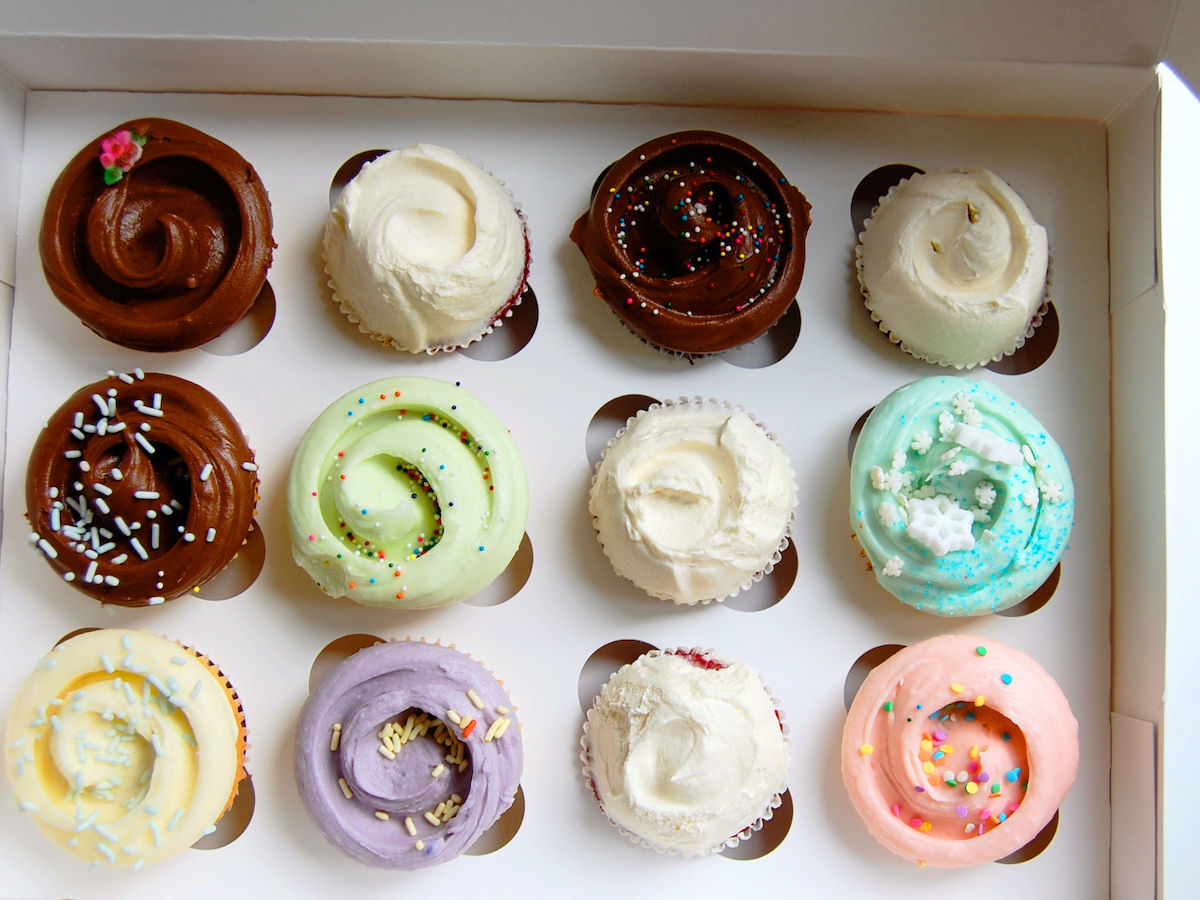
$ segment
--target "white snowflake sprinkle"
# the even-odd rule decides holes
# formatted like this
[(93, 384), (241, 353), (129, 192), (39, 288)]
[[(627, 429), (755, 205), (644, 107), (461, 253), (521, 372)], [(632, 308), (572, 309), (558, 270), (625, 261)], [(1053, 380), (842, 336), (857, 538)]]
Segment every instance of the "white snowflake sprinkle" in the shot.
[(892, 556), (886, 563), (880, 574), (890, 577), (897, 577), (901, 574), (903, 567), (903, 561), (897, 556)]
[(996, 492), (992, 483), (984, 480), (977, 485), (974, 492), (976, 499), (980, 506), (986, 509), (990, 509), (996, 498)]
[(1038, 501), (1038, 491), (1031, 488), (1022, 493), (1021, 498), (1022, 502), (1028, 507), (1035, 507)]
[(891, 464), (891, 467), (898, 470), (903, 469), (906, 463), (906, 455), (902, 450), (898, 450), (893, 453)]
[(962, 508), (948, 496), (940, 494), (930, 500), (911, 500), (909, 507), (910, 517), (907, 527), (908, 534), (932, 551), (935, 556), (942, 556), (951, 551), (972, 549), (975, 542), (971, 530), (974, 518), (971, 512)]
[(932, 445), (932, 438), (927, 431), (922, 430), (915, 434), (910, 447), (919, 454), (923, 455), (929, 450)]
[(943, 410), (939, 415), (938, 421), (939, 423), (939, 431), (942, 438), (947, 438), (957, 425), (952, 414), (947, 410)]
[(958, 415), (963, 416), (969, 411), (975, 408), (973, 402), (967, 394), (960, 391), (954, 397), (952, 401), (955, 411)]
[(973, 507), (971, 511), (974, 517), (975, 521), (981, 523), (989, 521), (990, 515), (990, 511), (986, 509), (978, 507)]
[(1065, 498), (1064, 486), (1060, 482), (1048, 481), (1042, 485), (1042, 495), (1045, 500), (1050, 503), (1061, 503)]
[(983, 417), (978, 409), (972, 408), (963, 415), (963, 421), (964, 423), (973, 427), (978, 427), (982, 425)]
[(900, 514), (898, 509), (895, 504), (888, 501), (881, 503), (878, 509), (878, 514), (880, 521), (885, 528), (890, 528), (897, 524), (900, 520)]
[(968, 464), (962, 460), (954, 460), (949, 467), (949, 474), (952, 476), (960, 476), (965, 474), (969, 469)]

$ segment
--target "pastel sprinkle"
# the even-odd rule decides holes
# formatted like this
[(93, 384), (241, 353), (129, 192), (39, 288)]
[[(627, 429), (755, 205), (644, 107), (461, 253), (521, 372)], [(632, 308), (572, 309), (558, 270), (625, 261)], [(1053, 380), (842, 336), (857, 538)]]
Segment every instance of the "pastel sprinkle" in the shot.
[(861, 755), (866, 756), (873, 754), (873, 744), (865, 743), (860, 746), (859, 751)]
[(1006, 685), (1010, 685), (1013, 681), (1011, 674), (1007, 673), (1003, 673), (1000, 677), (1002, 682)]

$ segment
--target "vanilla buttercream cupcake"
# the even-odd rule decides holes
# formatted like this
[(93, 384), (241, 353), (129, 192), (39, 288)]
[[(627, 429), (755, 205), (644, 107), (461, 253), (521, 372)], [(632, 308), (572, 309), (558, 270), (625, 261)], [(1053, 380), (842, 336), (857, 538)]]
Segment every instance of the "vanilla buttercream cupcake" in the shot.
[(588, 503), (600, 543), (615, 571), (655, 597), (687, 605), (721, 600), (737, 594), (771, 571), (787, 541), (798, 489), (787, 455), (771, 434), (739, 407), (698, 397), (656, 404), (632, 417), (609, 444), (597, 468)]
[(785, 729), (778, 705), (753, 669), (742, 660), (710, 651), (676, 649), (650, 652), (618, 670), (603, 687), (586, 716), (582, 741), (584, 776), (606, 817), (633, 841), (661, 852), (689, 856), (704, 855), (737, 845), (772, 816), (786, 787), (789, 759)]
[(491, 332), (520, 301), (529, 270), (529, 245), (524, 220), (506, 189), (486, 170), (451, 150), (428, 144), (418, 144), (386, 154), (366, 164), (342, 191), (327, 222), (323, 244), (325, 269), (334, 298), (348, 318), (374, 339), (403, 351), (433, 353), (466, 345)]
[(173, 641), (142, 631), (122, 629), (97, 629), (76, 634), (51, 649), (19, 691), (10, 711), (5, 739), (6, 768), (19, 807), (51, 841), (73, 855), (97, 866), (142, 868), (185, 849), (210, 832), (232, 803), (244, 774), (245, 720), (238, 697), (221, 671), (208, 658)]
[(891, 189), (868, 218), (856, 249), (856, 267), (866, 305), (881, 330), (913, 356), (941, 365), (962, 369), (982, 365), (1016, 351), (1039, 323), (1047, 302), (1049, 255), (1046, 231), (1034, 218), (1023, 199), (1002, 179), (987, 169), (914, 174)]

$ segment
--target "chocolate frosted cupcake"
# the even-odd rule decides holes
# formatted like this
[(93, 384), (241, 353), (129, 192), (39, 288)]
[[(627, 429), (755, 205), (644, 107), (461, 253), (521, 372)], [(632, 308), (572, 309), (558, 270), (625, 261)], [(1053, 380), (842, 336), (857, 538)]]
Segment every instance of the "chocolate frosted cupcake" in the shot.
[(79, 151), (57, 179), (47, 200), (40, 238), (41, 259), (49, 285), (60, 301), (101, 337), (138, 350), (165, 351), (194, 347), (217, 337), (249, 310), (262, 288), (273, 254), (270, 207), (264, 187), (251, 165), (229, 146), (196, 129), (167, 119), (145, 118), (124, 123)]
[(240, 700), (224, 674), (209, 658), (176, 642), (143, 631), (120, 629), (95, 629), (76, 634), (57, 645), (38, 664), (13, 701), (5, 734), (6, 769), (20, 810), (55, 844), (93, 866), (142, 868), (187, 848), (210, 831), (231, 805), (245, 773), (246, 727)]
[(344, 853), (368, 865), (411, 870), (449, 861), (468, 849), (513, 803), (523, 765), (522, 733), (504, 687), (479, 663), (452, 647), (408, 640), (375, 644), (348, 657), (314, 688), (301, 711), (295, 746), (295, 776), (300, 795), (312, 819), (326, 839)]
[(633, 333), (661, 349), (687, 355), (714, 354), (749, 342), (773, 327), (794, 300), (803, 274), (810, 205), (805, 198), (759, 150), (739, 139), (716, 132), (688, 131), (661, 136), (636, 148), (612, 166), (599, 182), (590, 208), (575, 224), (570, 237), (581, 248), (596, 281), (596, 292)]
[(27, 513), (35, 546), (66, 582), (101, 602), (130, 607), (160, 604), (208, 581), (232, 560), (250, 532), (257, 500), (258, 475), (254, 455), (233, 415), (213, 394), (184, 378), (140, 371), (116, 374), (76, 391), (48, 420), (33, 447), (26, 479)]

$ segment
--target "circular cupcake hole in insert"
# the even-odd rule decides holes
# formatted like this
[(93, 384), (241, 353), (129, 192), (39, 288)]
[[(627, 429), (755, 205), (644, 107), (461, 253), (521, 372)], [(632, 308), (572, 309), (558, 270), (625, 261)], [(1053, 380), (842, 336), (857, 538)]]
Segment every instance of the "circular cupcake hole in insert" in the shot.
[(258, 345), (269, 333), (273, 324), (276, 312), (276, 301), (274, 292), (269, 282), (264, 282), (263, 286), (251, 307), (243, 317), (227, 329), (224, 333), (200, 346), (201, 350), (216, 356), (234, 356), (248, 351)]
[(1061, 577), (1061, 562), (1059, 562), (1043, 584), (1034, 591), (1029, 597), (1017, 604), (1006, 609), (997, 611), (997, 615), (1009, 617), (1020, 617), (1033, 613), (1045, 606), (1056, 591)]
[(536, 296), (531, 286), (526, 285), (518, 304), (505, 311), (495, 322), (491, 333), (459, 350), (461, 354), (477, 361), (497, 361), (510, 358), (525, 348), (531, 340), (536, 330), (539, 316)]
[(578, 695), (581, 708), (585, 714), (611, 676), (624, 665), (631, 663), (646, 653), (656, 649), (655, 645), (635, 639), (622, 639), (606, 643), (591, 654), (581, 669), (578, 681)]
[(860, 688), (870, 671), (902, 649), (905, 645), (895, 644), (887, 644), (874, 647), (865, 652), (855, 660), (848, 672), (844, 684), (844, 705), (848, 712)]
[(237, 793), (230, 807), (221, 817), (216, 824), (213, 832), (202, 837), (192, 845), (195, 849), (212, 850), (224, 847), (238, 839), (248, 828), (255, 810), (256, 798), (251, 776), (247, 775), (238, 785)]
[(344, 187), (355, 177), (365, 164), (372, 161), (389, 152), (385, 149), (374, 149), (361, 152), (347, 159), (338, 169), (332, 179), (329, 194), (329, 204), (331, 209), (334, 207)]
[(781, 553), (781, 558), (770, 571), (748, 589), (740, 592), (735, 596), (722, 601), (721, 605), (742, 612), (756, 612), (771, 608), (778, 603), (790, 592), (798, 573), (798, 556), (794, 544), (790, 541)]
[(638, 394), (630, 394), (613, 398), (599, 408), (590, 421), (586, 432), (585, 447), (589, 466), (593, 471), (599, 463), (609, 442), (625, 425), (627, 421), (639, 412), (658, 402), (655, 398)]
[(342, 636), (330, 642), (317, 655), (310, 670), (308, 685), (310, 691), (335, 667), (345, 659), (362, 649), (384, 642), (382, 638), (371, 634), (357, 633)]
[(995, 861), (1001, 864), (1017, 864), (1030, 861), (1045, 851), (1054, 838), (1058, 826), (1060, 811), (1056, 811), (1051, 819), (1035, 837), (1021, 848), (1009, 855)]
[(852, 428), (848, 439), (847, 450), (848, 459), (852, 461), (855, 448), (861, 431), (874, 408), (875, 407), (871, 407), (858, 418)]
[(465, 856), (484, 856), (500, 850), (514, 838), (522, 825), (525, 812), (525, 803), (522, 785), (518, 785), (511, 805), (500, 817), (471, 847), (464, 851)]
[(753, 832), (749, 838), (741, 840), (736, 847), (727, 847), (718, 853), (722, 857), (735, 860), (752, 860), (762, 858), (777, 848), (785, 838), (790, 830), (794, 816), (793, 804), (789, 792), (785, 790), (781, 795), (781, 805), (774, 810), (771, 818), (762, 823), (761, 829)]
[(736, 367), (744, 369), (756, 369), (768, 367), (783, 360), (797, 343), (801, 329), (801, 314), (798, 302), (793, 301), (779, 321), (764, 334), (747, 343), (720, 354), (719, 358)]
[(251, 529), (241, 547), (224, 569), (193, 592), (203, 600), (218, 601), (230, 599), (242, 593), (253, 584), (261, 573), (265, 561), (266, 549), (263, 533), (256, 520), (252, 520)]
[(461, 602), (474, 607), (486, 607), (497, 606), (513, 598), (525, 585), (530, 577), (533, 561), (533, 552), (531, 542), (527, 533), (523, 537), (516, 553), (506, 569), (490, 584), (482, 590)]
[(856, 236), (864, 230), (866, 221), (870, 216), (881, 198), (885, 196), (891, 188), (915, 174), (923, 174), (925, 170), (909, 164), (892, 163), (876, 168), (867, 174), (857, 185), (852, 195), (850, 208), (851, 222)]
[(85, 627), (76, 629), (64, 635), (55, 642), (54, 646), (58, 646), (70, 639), (82, 634), (88, 633), (88, 632), (100, 630), (98, 627)]
[(994, 373), (1008, 375), (1025, 374), (1039, 367), (1049, 359), (1056, 347), (1060, 331), (1059, 319), (1053, 303), (1049, 302), (1040, 322), (1022, 346), (1012, 354), (987, 364), (985, 368)]

